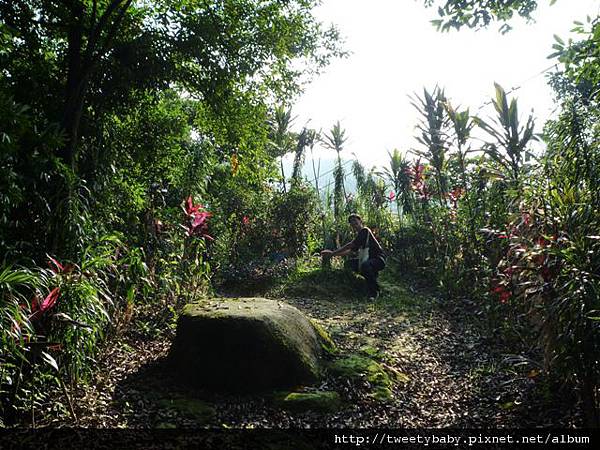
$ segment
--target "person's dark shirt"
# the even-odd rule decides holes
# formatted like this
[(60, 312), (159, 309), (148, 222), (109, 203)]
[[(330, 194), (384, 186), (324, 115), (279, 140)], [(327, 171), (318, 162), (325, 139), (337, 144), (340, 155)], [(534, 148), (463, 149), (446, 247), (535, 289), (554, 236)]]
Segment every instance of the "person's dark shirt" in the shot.
[(385, 258), (384, 253), (382, 248), (380, 244), (375, 237), (369, 228), (365, 227), (360, 230), (355, 238), (352, 242), (352, 249), (356, 251), (361, 248), (364, 248), (368, 236), (369, 236), (369, 240), (368, 244), (369, 248), (369, 259), (381, 257), (381, 258)]

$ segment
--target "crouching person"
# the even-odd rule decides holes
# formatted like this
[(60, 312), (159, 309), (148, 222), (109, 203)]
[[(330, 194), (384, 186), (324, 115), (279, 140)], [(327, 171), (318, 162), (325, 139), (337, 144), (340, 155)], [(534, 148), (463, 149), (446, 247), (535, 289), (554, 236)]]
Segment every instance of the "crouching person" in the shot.
[(380, 295), (380, 288), (377, 280), (379, 272), (385, 268), (385, 256), (381, 246), (369, 228), (364, 226), (361, 217), (356, 214), (351, 214), (348, 218), (349, 225), (356, 233), (356, 237), (345, 245), (335, 250), (322, 250), (321, 255), (325, 261), (334, 256), (343, 256), (353, 251), (358, 251), (359, 258), (351, 261), (353, 270), (360, 273), (366, 279), (369, 300), (373, 300)]

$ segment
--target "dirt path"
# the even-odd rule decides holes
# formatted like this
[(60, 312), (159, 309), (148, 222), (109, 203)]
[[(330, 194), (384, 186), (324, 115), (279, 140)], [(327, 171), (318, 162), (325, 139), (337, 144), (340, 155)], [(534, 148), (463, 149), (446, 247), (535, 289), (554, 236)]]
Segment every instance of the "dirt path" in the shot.
[[(260, 428), (301, 427), (425, 427), (570, 426), (576, 418), (567, 410), (538, 405), (540, 378), (524, 369), (519, 370), (505, 363), (505, 355), (498, 353), (480, 331), (466, 305), (455, 302), (453, 310), (432, 294), (406, 283), (388, 282), (385, 286), (386, 294), (374, 303), (323, 296), (319, 299), (296, 296), (284, 299), (306, 313), (328, 331), (339, 348), (338, 357), (355, 354), (370, 358), (395, 377), (391, 399), (379, 400), (372, 396), (372, 385), (366, 377), (351, 380), (330, 375), (317, 387), (308, 390), (336, 390), (346, 405), (335, 413), (290, 413), (275, 406), (265, 397), (224, 396), (178, 388), (164, 369), (162, 362), (170, 346), (169, 340), (139, 341), (130, 339), (112, 346), (99, 363), (98, 376), (91, 386), (78, 389), (73, 397), (79, 425), (98, 427), (255, 427)], [(74, 423), (64, 416), (55, 423)]]

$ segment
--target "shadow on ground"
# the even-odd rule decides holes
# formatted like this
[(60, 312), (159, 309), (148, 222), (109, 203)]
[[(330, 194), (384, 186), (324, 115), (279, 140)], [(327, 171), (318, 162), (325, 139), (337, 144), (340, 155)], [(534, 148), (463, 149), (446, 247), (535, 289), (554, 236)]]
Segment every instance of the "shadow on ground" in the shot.
[[(362, 371), (357, 376), (344, 378), (331, 373), (317, 386), (302, 388), (306, 392), (320, 390), (337, 392), (345, 405), (340, 410), (328, 412), (309, 411), (295, 412), (279, 408), (268, 395), (224, 395), (181, 386), (168, 368), (167, 349), (116, 383), (112, 399), (122, 426), (146, 428), (224, 428), (388, 427), (393, 428), (426, 427), (479, 428), (483, 427), (572, 426), (572, 408), (560, 412), (560, 406), (544, 403), (544, 384), (527, 372), (507, 364), (495, 343), (478, 324), (472, 307), (466, 301), (442, 299), (426, 284), (403, 278), (397, 271), (384, 272), (382, 279), (384, 295), (375, 302), (366, 302), (358, 293), (365, 283), (359, 276), (341, 270), (325, 271), (316, 269), (301, 272), (293, 279), (260, 295), (281, 298), (300, 309), (330, 333), (338, 348), (337, 361), (346, 358), (345, 367), (356, 365)], [(374, 384), (383, 377), (394, 378), (394, 383), (385, 386), (384, 396), (374, 396)], [(379, 368), (379, 375), (371, 371), (373, 367)]]

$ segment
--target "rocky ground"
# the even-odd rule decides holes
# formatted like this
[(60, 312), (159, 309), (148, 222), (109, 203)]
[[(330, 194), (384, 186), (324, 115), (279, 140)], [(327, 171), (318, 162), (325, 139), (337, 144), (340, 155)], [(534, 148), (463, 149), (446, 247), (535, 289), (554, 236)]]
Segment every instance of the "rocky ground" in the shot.
[(253, 396), (222, 395), (177, 387), (165, 363), (171, 341), (164, 335), (157, 339), (141, 338), (135, 334), (126, 335), (111, 344), (99, 361), (97, 375), (90, 385), (77, 387), (71, 394), (74, 415), (65, 413), (56, 417), (49, 416), (44, 425), (74, 425), (105, 428), (155, 428), (206, 427), (257, 428), (390, 427), (394, 428), (572, 426), (580, 420), (570, 406), (550, 404), (544, 394), (546, 388), (543, 376), (535, 367), (514, 364), (514, 359), (500, 352), (491, 338), (485, 335), (468, 303), (463, 300), (441, 300), (429, 289), (410, 282), (391, 281), (388, 276), (384, 295), (373, 304), (358, 298), (343, 298), (341, 291), (319, 292), (317, 298), (299, 294), (304, 291), (291, 289), (270, 292), (300, 309), (328, 331), (338, 348), (331, 363), (352, 361), (351, 372), (331, 370), (320, 386), (304, 387), (299, 392), (338, 392), (341, 402), (331, 409), (288, 411), (273, 395)]

